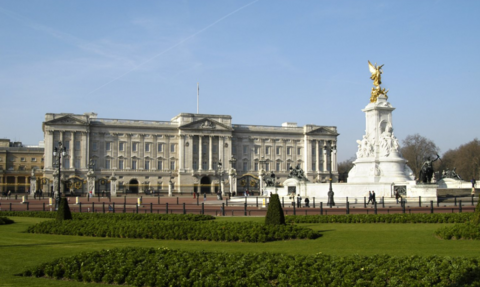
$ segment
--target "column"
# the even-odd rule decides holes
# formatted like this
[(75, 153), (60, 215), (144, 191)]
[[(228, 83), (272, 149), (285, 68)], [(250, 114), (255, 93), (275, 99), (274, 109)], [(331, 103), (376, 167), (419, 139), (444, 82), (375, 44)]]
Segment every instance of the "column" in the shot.
[(335, 149), (332, 152), (332, 172), (336, 172), (337, 170), (337, 164), (336, 147), (336, 142), (334, 141), (332, 141), (332, 147), (331, 147), (332, 149), (335, 145)]
[(127, 138), (125, 149), (126, 159), (124, 162), (124, 165), (125, 169), (130, 169), (132, 165), (131, 164), (131, 140), (132, 134), (126, 134)]
[(201, 135), (197, 137), (199, 137), (199, 159), (198, 166), (200, 171), (204, 170), (203, 169), (203, 136)]
[(118, 144), (119, 146), (118, 138), (117, 134), (112, 134), (113, 140), (111, 145), (112, 153), (112, 158), (113, 156), (112, 163), (112, 169), (118, 169)]
[(70, 168), (75, 168), (74, 163), (74, 138), (75, 133), (74, 132), (70, 132), (69, 150), (67, 151), (69, 156), (70, 164)]
[(282, 139), (282, 148), (283, 146), (282, 154), (282, 170), (286, 170), (288, 172), (289, 170), (287, 168), (287, 141), (286, 139)]
[(139, 134), (140, 141), (139, 146), (139, 153), (138, 151), (139, 156), (138, 169), (144, 170), (145, 168), (145, 152), (144, 154), (145, 146), (145, 134)]
[(186, 137), (187, 143), (184, 145), (186, 145), (185, 162), (185, 169), (190, 171), (193, 170), (193, 162), (194, 160), (193, 155), (193, 151), (194, 139), (193, 135), (187, 135)]
[(154, 166), (150, 167), (154, 170), (157, 170), (158, 166), (158, 159), (157, 155), (158, 149), (158, 142), (157, 135), (152, 135), (152, 154), (153, 160), (152, 165)]
[(185, 167), (185, 162), (184, 164), (185, 157), (185, 153), (184, 155), (185, 149), (185, 136), (183, 135), (179, 135), (179, 151), (178, 149), (179, 157), (179, 172), (183, 172)]
[(228, 160), (225, 160), (224, 154), (225, 144), (225, 137), (223, 136), (219, 136), (218, 139), (219, 156), (219, 160), (221, 160), (223, 167), (226, 168), (227, 166)]
[(165, 135), (165, 140), (166, 144), (165, 151), (165, 158), (167, 162), (164, 164), (167, 164), (167, 170), (170, 170), (171, 165), (170, 164), (170, 152), (171, 148), (170, 143), (170, 137), (169, 135)]
[(224, 149), (226, 149), (226, 152), (224, 156), (227, 162), (228, 161), (232, 158), (232, 147), (233, 149), (232, 142), (232, 138), (231, 136), (227, 136), (226, 139), (226, 144), (228, 146)]
[(81, 145), (80, 150), (81, 148), (80, 154), (82, 154), (83, 159), (81, 162), (81, 168), (88, 169), (89, 157), (88, 151), (89, 141), (89, 134), (86, 132), (81, 132)]
[(45, 157), (44, 159), (45, 163), (45, 167), (46, 169), (50, 169), (53, 168), (53, 145), (54, 147), (53, 140), (54, 142), (53, 136), (54, 132), (51, 130), (47, 130), (47, 131), (45, 134)]
[(15, 183), (13, 184), (15, 184), (14, 188), (14, 192), (17, 192), (18, 184), (18, 176), (13, 177), (15, 178)]
[(316, 164), (316, 170), (317, 174), (319, 173), (320, 169), (320, 145), (319, 140), (316, 140), (316, 154), (315, 158)]
[(303, 164), (305, 173), (309, 173), (307, 172), (311, 171), (311, 165), (309, 168), (308, 159), (310, 154), (310, 159), (311, 157), (311, 149), (309, 149), (310, 143), (310, 138), (309, 140), (306, 134), (304, 137), (304, 145), (303, 143), (304, 150), (303, 159), (304, 163)]
[(213, 152), (212, 148), (213, 136), (210, 136), (208, 137), (209, 141), (209, 169), (210, 171), (213, 170), (212, 163), (212, 156)]
[(323, 170), (324, 172), (328, 172), (327, 163), (328, 165), (328, 157), (326, 149), (327, 148), (327, 144), (325, 140), (322, 142), (324, 142), (323, 157)]

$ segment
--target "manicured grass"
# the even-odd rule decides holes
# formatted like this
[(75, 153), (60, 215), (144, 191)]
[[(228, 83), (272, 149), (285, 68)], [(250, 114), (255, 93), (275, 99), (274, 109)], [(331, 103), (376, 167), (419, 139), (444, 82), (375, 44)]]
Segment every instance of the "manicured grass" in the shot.
[[(167, 247), (175, 249), (233, 252), (272, 252), (290, 254), (312, 254), (320, 252), (333, 255), (349, 255), (353, 254), (368, 255), (378, 254), (401, 255), (480, 256), (480, 245), (478, 241), (462, 240), (442, 240), (435, 238), (434, 233), (436, 229), (450, 224), (302, 224), (302, 225), (322, 232), (323, 236), (315, 240), (296, 240), (266, 243), (241, 243), (161, 240), (101, 238), (31, 234), (23, 233), (30, 225), (47, 219), (14, 217), (14, 224), (0, 226), (0, 286), (86, 286), (81, 283), (13, 276), (13, 274), (22, 272), (27, 267), (31, 267), (56, 258), (88, 251), (130, 246), (147, 247)], [(240, 217), (236, 218), (218, 218), (219, 221), (227, 220), (264, 222), (264, 218)], [(89, 283), (93, 286), (106, 286), (102, 284)]]

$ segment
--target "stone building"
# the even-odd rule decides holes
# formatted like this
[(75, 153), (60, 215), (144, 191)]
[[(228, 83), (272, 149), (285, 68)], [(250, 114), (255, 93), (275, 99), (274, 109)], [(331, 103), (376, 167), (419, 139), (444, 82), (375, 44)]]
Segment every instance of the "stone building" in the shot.
[[(311, 181), (325, 181), (328, 176), (330, 160), (325, 160), (324, 145), (336, 145), (338, 133), (335, 127), (308, 125), (299, 128), (296, 123), (285, 123), (281, 126), (242, 125), (232, 124), (232, 117), (228, 115), (217, 115), (182, 113), (167, 121), (159, 121), (108, 119), (98, 118), (96, 113), (76, 114), (56, 114), (48, 113), (43, 124), (45, 147), (45, 163), (44, 174), (49, 180), (43, 188), (51, 190), (58, 159), (53, 156), (54, 149), (61, 141), (68, 152), (62, 159), (61, 172), (62, 180), (61, 191), (92, 192), (111, 191), (115, 193), (146, 193), (167, 192), (180, 193), (230, 191), (243, 192), (247, 190), (259, 193), (263, 190), (263, 175), (270, 176), (274, 171), (277, 184), (287, 178), (290, 167), (300, 166)], [(333, 174), (337, 174), (336, 154), (331, 157)]]
[[(42, 176), (42, 172), (44, 165), (44, 148), (40, 146), (25, 146), (20, 142), (12, 142), (8, 139), (0, 139), (0, 192), (5, 193), (9, 191), (19, 193), (28, 192), (30, 189), (31, 178), (33, 169), (33, 176), (38, 183), (40, 183)], [(34, 176), (38, 174), (38, 178)]]

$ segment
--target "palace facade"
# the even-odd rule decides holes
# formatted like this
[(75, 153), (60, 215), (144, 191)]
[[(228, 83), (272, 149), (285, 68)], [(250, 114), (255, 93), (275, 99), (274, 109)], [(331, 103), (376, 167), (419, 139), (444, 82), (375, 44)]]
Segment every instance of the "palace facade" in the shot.
[(56, 184), (58, 159), (52, 154), (60, 141), (66, 149), (66, 155), (61, 158), (61, 192), (77, 192), (85, 193), (91, 190), (98, 192), (114, 190), (118, 193), (135, 193), (164, 192), (183, 193), (200, 192), (233, 191), (242, 192), (247, 190), (259, 193), (263, 190), (263, 175), (270, 177), (273, 171), (277, 182), (282, 182), (288, 177), (290, 168), (299, 165), (304, 171), (310, 181), (322, 182), (328, 180), (330, 161), (335, 180), (338, 174), (335, 151), (329, 158), (323, 148), (336, 146), (338, 133), (336, 127), (328, 126), (306, 125), (299, 128), (296, 123), (285, 123), (279, 126), (245, 125), (232, 124), (232, 116), (225, 115), (181, 113), (168, 121), (131, 120), (98, 118), (96, 113), (74, 114), (63, 113), (59, 114), (47, 113), (43, 125), (45, 149), (43, 190), (52, 190)]

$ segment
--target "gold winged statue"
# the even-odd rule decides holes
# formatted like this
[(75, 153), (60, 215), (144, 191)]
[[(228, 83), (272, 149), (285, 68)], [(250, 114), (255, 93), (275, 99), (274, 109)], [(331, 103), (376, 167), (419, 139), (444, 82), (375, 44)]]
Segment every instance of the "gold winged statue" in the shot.
[(371, 74), (370, 80), (371, 78), (374, 82), (373, 84), (378, 87), (379, 86), (381, 85), (381, 81), (382, 67), (385, 65), (377, 66), (376, 62), (373, 66), (370, 61), (368, 61), (369, 67), (369, 69), (372, 75)]

